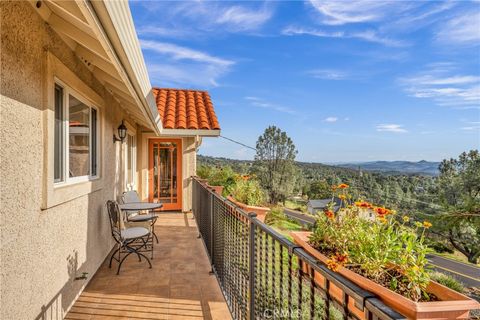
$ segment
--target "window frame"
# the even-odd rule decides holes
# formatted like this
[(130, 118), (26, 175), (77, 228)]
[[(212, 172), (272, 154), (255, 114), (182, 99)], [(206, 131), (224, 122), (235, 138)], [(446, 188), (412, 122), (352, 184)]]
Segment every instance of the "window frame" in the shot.
[[(100, 137), (100, 131), (101, 127), (100, 122), (100, 109), (96, 105), (92, 103), (83, 95), (56, 77), (54, 79), (54, 87), (57, 86), (61, 87), (63, 91), (62, 103), (63, 125), (62, 131), (63, 135), (63, 148), (62, 152), (63, 158), (63, 165), (62, 172), (63, 180), (59, 181), (54, 181), (54, 188), (56, 188), (83, 182), (97, 180), (101, 178), (101, 174), (99, 168), (101, 168), (100, 148), (101, 144)], [(69, 99), (70, 95), (81, 102), (89, 108), (89, 174), (76, 177), (70, 177), (69, 171), (70, 167), (70, 128), (69, 124), (70, 110)], [(96, 174), (92, 175), (93, 170), (92, 147), (94, 138), (96, 149), (95, 154)], [(96, 121), (95, 136), (93, 138), (92, 117), (92, 109), (96, 111)]]
[[(137, 156), (137, 148), (136, 133), (131, 130), (127, 130), (127, 135), (126, 139), (124, 156), (125, 162), (125, 166), (124, 170), (125, 174), (125, 181), (124, 185), (126, 190), (135, 190), (137, 183), (136, 184)], [(128, 176), (129, 154), (129, 139), (130, 137), (132, 142), (131, 149), (131, 173), (130, 171), (131, 177)]]

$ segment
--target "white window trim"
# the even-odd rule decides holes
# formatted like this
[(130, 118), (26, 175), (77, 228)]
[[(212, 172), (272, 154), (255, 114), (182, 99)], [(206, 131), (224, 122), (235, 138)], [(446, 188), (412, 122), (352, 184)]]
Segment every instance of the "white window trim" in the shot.
[(128, 168), (128, 147), (125, 143), (125, 151), (124, 155), (125, 163), (125, 179), (124, 183), (125, 187), (125, 190), (129, 191), (132, 190), (136, 190), (137, 184), (137, 137), (136, 132), (130, 129), (127, 124), (127, 137), (126, 139), (128, 144), (128, 136), (131, 136), (133, 142), (131, 159), (132, 157), (132, 181), (133, 182), (129, 183)]
[[(64, 82), (56, 77), (54, 77), (54, 82), (63, 89), (63, 135), (64, 135), (63, 144), (64, 149), (62, 153), (64, 167), (62, 168), (63, 172), (63, 181), (54, 182), (54, 188), (56, 188), (71, 185), (82, 182), (100, 179), (101, 173), (98, 167), (101, 167), (99, 154), (100, 140), (100, 124), (101, 114), (100, 110), (80, 93), (73, 89)], [(89, 117), (89, 124), (92, 125), (92, 114), (91, 109), (95, 109), (97, 112), (96, 144), (97, 148), (96, 157), (97, 171), (96, 175), (89, 175), (74, 177), (69, 177), (69, 167), (70, 163), (69, 158), (69, 108), (69, 96), (72, 96), (77, 99), (90, 108)], [(92, 168), (92, 140), (90, 135), (89, 142), (89, 159), (90, 171)], [(93, 130), (91, 126), (89, 130)]]
[[(46, 51), (45, 57), (46, 61), (46, 71), (44, 74), (44, 98), (43, 121), (44, 143), (42, 200), (41, 209), (47, 209), (53, 207), (99, 190), (103, 188), (105, 167), (104, 156), (105, 149), (103, 138), (105, 130), (104, 112), (105, 104), (103, 98), (99, 95), (56, 57), (51, 52)], [(94, 106), (97, 110), (97, 120), (98, 124), (97, 141), (97, 176), (93, 179), (86, 179), (82, 181), (73, 181), (66, 183), (54, 183), (54, 171), (55, 103), (54, 90), (56, 81), (61, 85), (66, 85), (78, 94), (75, 97), (79, 96), (88, 102), (88, 105)]]

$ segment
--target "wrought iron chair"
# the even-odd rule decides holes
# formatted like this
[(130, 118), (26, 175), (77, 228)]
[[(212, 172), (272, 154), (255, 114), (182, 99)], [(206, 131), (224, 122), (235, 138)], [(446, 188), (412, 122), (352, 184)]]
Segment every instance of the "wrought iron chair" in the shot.
[[(152, 233), (155, 238), (157, 243), (160, 243), (154, 229), (155, 227), (155, 223), (158, 217), (156, 213), (152, 211), (145, 214), (141, 214), (140, 212), (130, 212), (126, 214), (127, 222), (134, 223), (138, 223), (138, 224), (146, 222), (150, 223), (150, 226), (152, 230)], [(141, 202), (137, 192), (135, 191), (127, 191), (123, 193), (122, 198), (123, 203), (130, 203)]]
[[(112, 236), (116, 242), (116, 250), (112, 253), (109, 264), (109, 268), (111, 268), (113, 258), (119, 263), (117, 271), (117, 276), (120, 272), (121, 266), (127, 257), (131, 254), (136, 254), (141, 262), (141, 257), (145, 258), (149, 265), (149, 269), (153, 267), (149, 259), (141, 252), (146, 252), (150, 251), (153, 255), (153, 243), (151, 231), (149, 229), (142, 227), (125, 227), (122, 213), (118, 206), (118, 202), (109, 200), (106, 205), (111, 227)], [(118, 252), (118, 258), (115, 256)], [(121, 254), (125, 254), (123, 258)]]

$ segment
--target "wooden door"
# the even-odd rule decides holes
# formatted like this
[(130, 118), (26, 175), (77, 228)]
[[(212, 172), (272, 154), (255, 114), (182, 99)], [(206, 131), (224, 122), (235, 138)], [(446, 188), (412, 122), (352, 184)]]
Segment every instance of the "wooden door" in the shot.
[(149, 201), (163, 204), (163, 210), (182, 210), (182, 139), (151, 139), (149, 142)]

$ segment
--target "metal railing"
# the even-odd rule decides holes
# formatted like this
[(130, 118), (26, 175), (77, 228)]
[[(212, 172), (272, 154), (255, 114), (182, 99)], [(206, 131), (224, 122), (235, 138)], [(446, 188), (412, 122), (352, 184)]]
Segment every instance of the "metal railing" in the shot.
[(232, 315), (233, 319), (404, 319), (406, 318), (387, 306), (373, 294), (361, 288), (342, 276), (330, 270), (301, 248), (256, 218), (255, 213), (248, 214), (226, 199), (218, 195), (199, 179), (193, 177), (193, 197), (192, 210), (212, 266)]

